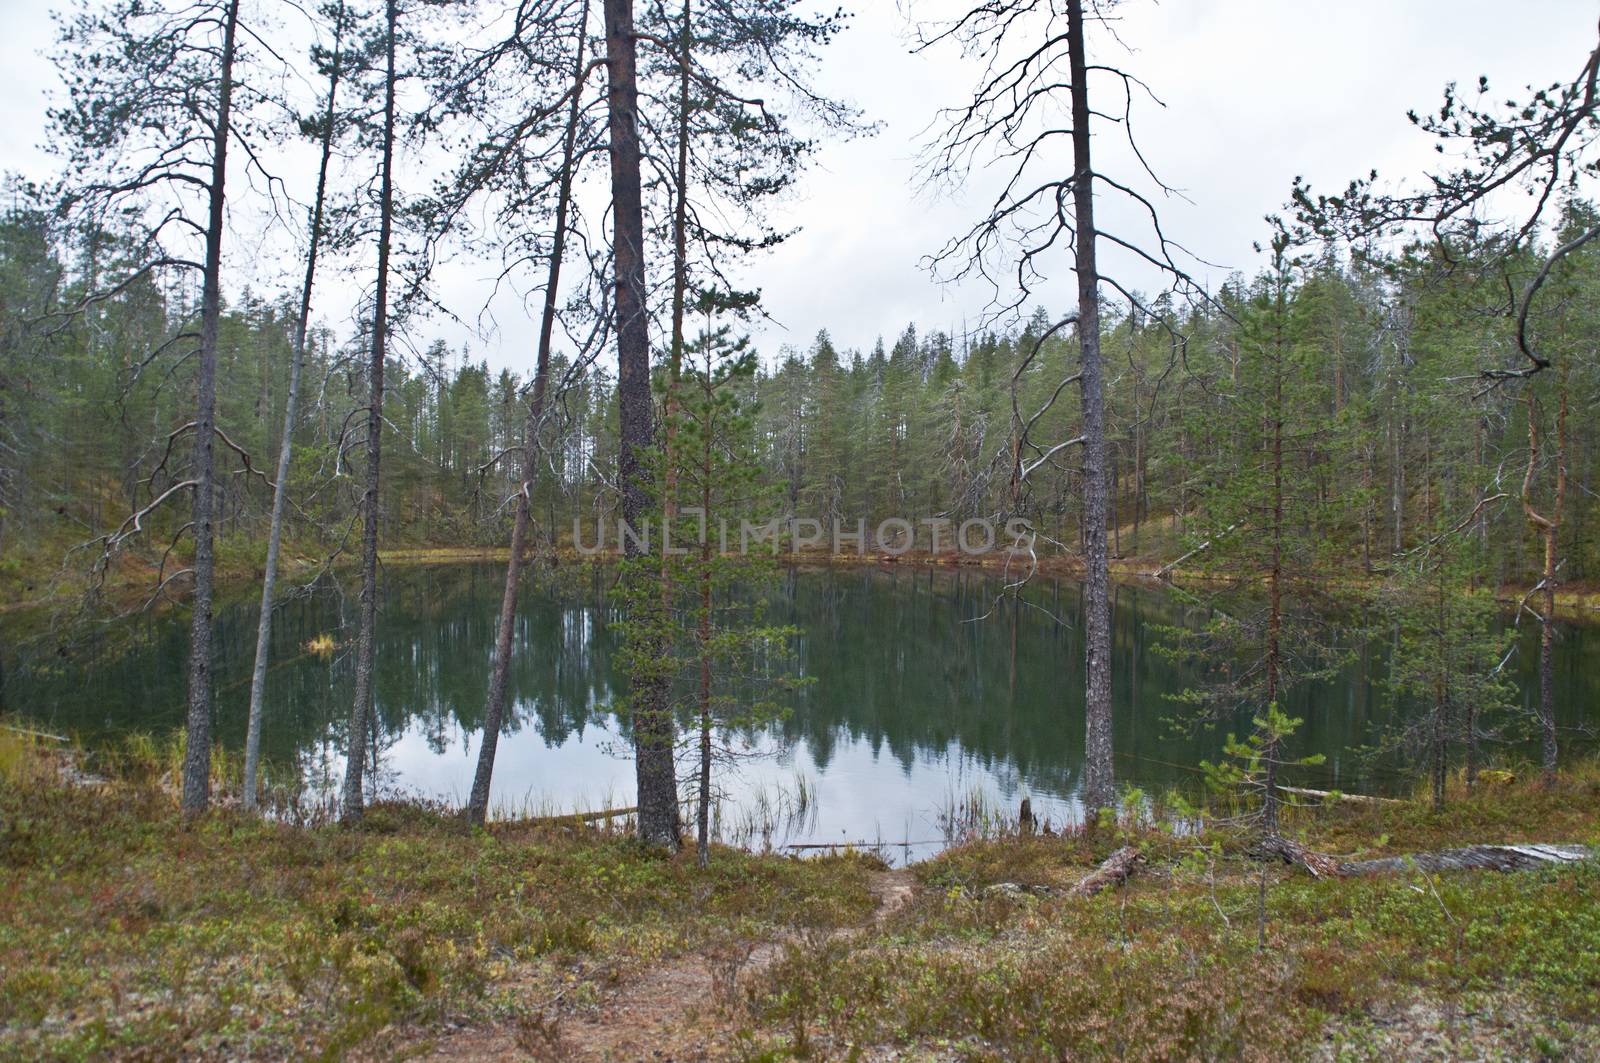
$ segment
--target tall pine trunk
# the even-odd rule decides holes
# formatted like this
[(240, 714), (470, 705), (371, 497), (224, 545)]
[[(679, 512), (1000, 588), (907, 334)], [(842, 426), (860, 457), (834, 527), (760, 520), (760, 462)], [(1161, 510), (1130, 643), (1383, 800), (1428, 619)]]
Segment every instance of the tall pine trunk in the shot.
[[(683, 355), (687, 282), (687, 207), (690, 62), (690, 0), (683, 0), (679, 63), (680, 69), (677, 126), (677, 152), (675, 174), (673, 232), (673, 292), (670, 358), (665, 406), (663, 454), (664, 489), (662, 498), (664, 529), (670, 529), (678, 514), (677, 419)], [(664, 612), (670, 610), (673, 590), (669, 556), (663, 551), (660, 575), (661, 608)]]
[[(1269, 568), (1269, 609), (1265, 661), (1266, 685), (1265, 696), (1269, 711), (1276, 711), (1281, 682), (1282, 596), (1284, 509), (1283, 456), (1284, 394), (1283, 386), (1285, 347), (1282, 329), (1287, 310), (1285, 295), (1287, 280), (1281, 276), (1281, 261), (1276, 265), (1280, 272), (1274, 328), (1271, 431), (1272, 495), (1272, 523)], [(1263, 816), (1263, 828), (1269, 836), (1277, 834), (1279, 817), (1278, 740), (1276, 726), (1269, 729), (1272, 736), (1264, 752), (1265, 766)]]
[(1432, 801), (1434, 809), (1442, 809), (1445, 802), (1445, 789), (1448, 771), (1449, 650), (1448, 607), (1446, 572), (1448, 545), (1442, 546), (1436, 573), (1436, 609), (1434, 689), (1434, 701), (1430, 740), (1430, 758)]
[(581, 91), (585, 69), (585, 51), (589, 7), (585, 0), (580, 17), (571, 99), (564, 139), (557, 202), (533, 384), (524, 428), (521, 473), (503, 593), (498, 622), (494, 663), (485, 708), (482, 740), (467, 812), (468, 822), (480, 827), (486, 820), (495, 755), (502, 724), (514, 630), (518, 591), (531, 516), (531, 496), (537, 469), (538, 435), (545, 407), (553, 333), (557, 313), (559, 283), (563, 262), (581, 112)]
[(1541, 759), (1545, 784), (1553, 783), (1558, 761), (1558, 747), (1555, 707), (1554, 656), (1554, 623), (1558, 536), (1565, 502), (1567, 471), (1567, 388), (1564, 374), (1561, 380), (1556, 430), (1556, 471), (1553, 505), (1548, 515), (1539, 513), (1532, 503), (1532, 488), (1540, 447), (1536, 402), (1530, 388), (1527, 401), (1529, 456), (1522, 492), (1524, 511), (1529, 521), (1540, 534), (1543, 546), (1541, 631), (1538, 718), (1541, 735)]
[(1083, 532), (1085, 555), (1086, 670), (1084, 804), (1090, 816), (1114, 805), (1111, 667), (1111, 606), (1109, 592), (1107, 452), (1096, 255), (1097, 236), (1093, 207), (1093, 174), (1090, 146), (1090, 116), (1082, 0), (1067, 0), (1074, 168), (1073, 197), (1076, 234), (1076, 263), (1084, 451)]
[[(645, 277), (635, 33), (632, 0), (604, 0), (609, 78), (609, 119), (616, 323), (618, 339), (618, 390), (621, 445), (619, 461), (623, 517), (630, 526), (640, 528), (650, 506), (651, 476), (641, 457), (653, 445), (654, 429), (649, 373), (649, 349)], [(654, 682), (632, 693), (639, 835), (646, 844), (676, 850), (679, 845), (680, 826), (674, 754), (674, 728), (664, 687)], [(626, 551), (636, 558), (641, 546), (629, 537)]]
[(341, 811), (344, 819), (359, 819), (364, 811), (363, 779), (368, 733), (372, 714), (377, 613), (377, 567), (382, 414), (387, 331), (389, 264), (392, 234), (396, 72), (397, 0), (386, 0), (386, 69), (377, 278), (372, 326), (373, 331), (370, 359), (366, 478), (363, 501), (364, 517), (360, 614), (354, 697), (349, 723), (346, 769), (342, 792)]
[[(709, 864), (709, 831), (713, 746), (711, 638), (712, 632), (712, 562), (710, 538), (709, 534), (702, 536), (700, 547), (698, 642), (700, 655), (698, 703), (699, 713), (699, 801), (697, 812), (697, 864), (703, 868)], [(712, 434), (708, 423), (702, 434), (701, 474), (702, 478), (701, 507), (702, 519), (709, 522), (711, 513)], [(707, 369), (707, 393), (711, 392), (709, 363)], [(710, 411), (712, 406), (709, 400), (705, 408)]]
[(226, 11), (211, 165), (202, 300), (202, 323), (197, 365), (192, 520), (195, 549), (185, 753), (182, 768), (182, 807), (186, 816), (201, 813), (208, 807), (210, 795), (213, 588), (214, 566), (213, 515), (215, 484), (216, 377), (220, 303), (220, 264), (224, 219), (227, 144), (230, 138), (235, 46), (239, 1), (232, 0)]
[(269, 655), (276, 580), (293, 445), (293, 433), (298, 412), (298, 397), (305, 355), (315, 274), (323, 231), (327, 180), (334, 135), (337, 90), (341, 74), (344, 4), (339, 5), (336, 15), (334, 42), (321, 139), (321, 151), (316, 192), (312, 208), (308, 253), (293, 347), (283, 429), (272, 505), (267, 556), (264, 570), (255, 659), (251, 682), (243, 781), (243, 803), (246, 810), (256, 808), (264, 690)]

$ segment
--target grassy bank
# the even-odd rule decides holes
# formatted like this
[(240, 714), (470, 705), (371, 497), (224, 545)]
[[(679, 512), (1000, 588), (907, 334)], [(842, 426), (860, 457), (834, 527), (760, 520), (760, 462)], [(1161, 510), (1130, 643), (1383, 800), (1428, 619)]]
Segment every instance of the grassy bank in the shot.
[[(867, 856), (798, 860), (718, 849), (709, 869), (643, 852), (623, 835), (522, 821), (467, 833), (447, 810), (396, 804), (375, 806), (360, 829), (265, 822), (225, 810), (186, 825), (159, 777), (123, 769), (100, 781), (66, 771), (57, 743), (0, 730), (0, 1058), (393, 1058), (441, 1051), (451, 1058), (633, 1058), (608, 1049), (610, 1032), (630, 1029), (690, 1058), (770, 1059), (1343, 1058), (1417, 1057), (1595, 1058), (1600, 1042), (1600, 865), (1521, 873), (1402, 874), (1363, 880), (1315, 880), (1300, 870), (1251, 860), (1248, 837), (1216, 821), (1178, 831), (1141, 817), (1087, 834), (976, 838), (904, 873), (906, 903), (872, 918), (884, 871)], [(1443, 813), (1419, 803), (1339, 803), (1293, 810), (1287, 831), (1317, 849), (1356, 859), (1481, 842), (1600, 842), (1600, 764), (1576, 765), (1552, 790), (1518, 780), (1456, 793)], [(1079, 899), (1069, 888), (1115, 848), (1136, 844), (1146, 860), (1126, 887)], [(653, 994), (666, 1002), (656, 1013), (637, 1010)]]
[(684, 953), (794, 928), (828, 928), (862, 918), (872, 908), (862, 860), (797, 861), (718, 850), (709, 870), (640, 852), (625, 836), (507, 823), (471, 834), (442, 809), (379, 804), (359, 829), (290, 826), (223, 811), (186, 825), (161, 786), (113, 779), (102, 785), (66, 784), (59, 775), (59, 755), (16, 732), (0, 732), (0, 1034), (0, 1058), (31, 1059), (224, 1057), (339, 1058), (355, 1050), (370, 1058), (393, 1058), (453, 1026), (526, 1020), (552, 999), (580, 1008), (637, 973)]
[[(923, 889), (881, 929), (848, 945), (791, 950), (749, 993), (750, 1023), (768, 1030), (769, 1058), (780, 1058), (803, 1037), (833, 1054), (851, 1044), (917, 1045), (937, 1058), (968, 1059), (1594, 1059), (1600, 1048), (1600, 863), (1526, 873), (1405, 874), (1360, 880), (1317, 880), (1302, 871), (1253, 861), (1247, 838), (1213, 826), (1197, 838), (1150, 827), (1094, 837), (998, 839), (961, 846), (914, 868)], [(1360, 859), (1484, 842), (1600, 842), (1600, 770), (1590, 763), (1566, 775), (1553, 790), (1517, 783), (1471, 796), (1458, 792), (1443, 813), (1414, 802), (1323, 807), (1295, 812), (1288, 830), (1316, 849)], [(1084, 900), (1069, 888), (1119, 845), (1138, 845), (1148, 861), (1123, 891)]]

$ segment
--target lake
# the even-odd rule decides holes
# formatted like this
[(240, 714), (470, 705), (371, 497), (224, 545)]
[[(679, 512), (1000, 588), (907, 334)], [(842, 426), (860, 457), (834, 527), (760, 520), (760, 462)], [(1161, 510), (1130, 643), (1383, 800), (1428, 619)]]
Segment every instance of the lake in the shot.
[[(1083, 755), (1082, 625), (1079, 586), (1070, 580), (1036, 579), (1022, 605), (997, 599), (1002, 583), (991, 571), (904, 565), (785, 570), (773, 595), (772, 619), (802, 628), (790, 667), (812, 678), (784, 720), (741, 738), (747, 756), (723, 775), (723, 836), (747, 844), (892, 842), (898, 855), (925, 855), (943, 846), (951, 809), (1000, 808), (1013, 816), (1022, 796), (1055, 824), (1076, 820)], [(590, 810), (634, 803), (627, 735), (609, 709), (617, 689), (605, 570), (572, 570), (557, 579), (542, 577), (522, 595), (510, 680), (507, 731), (499, 746), (492, 803), (501, 813)], [(477, 753), (504, 566), (486, 564), (387, 566), (382, 597), (376, 690), (380, 789), (464, 802)], [(88, 737), (179, 729), (184, 715), (187, 622), (174, 615), (118, 622), (64, 654), (46, 640), (5, 639), (0, 707)], [(1198, 786), (1200, 760), (1219, 756), (1224, 733), (1177, 731), (1171, 696), (1197, 677), (1155, 651), (1164, 626), (1198, 624), (1206, 607), (1159, 585), (1115, 586), (1115, 733), (1118, 779), (1149, 791)], [(356, 611), (353, 592), (299, 597), (283, 603), (276, 623), (262, 751), (271, 762), (295, 765), (315, 788), (337, 785), (354, 669), (346, 646), (330, 659), (305, 652), (306, 642), (329, 631), (347, 640)], [(1298, 690), (1286, 708), (1306, 721), (1294, 740), (1301, 751), (1325, 753), (1326, 763), (1294, 773), (1306, 785), (1380, 794), (1412, 785), (1392, 758), (1363, 758), (1354, 753), (1413, 710), (1394, 703), (1381, 681), (1388, 643), (1373, 637), (1337, 678)], [(248, 597), (225, 601), (216, 615), (216, 737), (228, 747), (242, 748), (257, 609)], [(1563, 624), (1556, 667), (1563, 741), (1571, 746), (1598, 717), (1600, 628)], [(1511, 664), (1527, 699), (1535, 692), (1536, 640), (1528, 630)]]

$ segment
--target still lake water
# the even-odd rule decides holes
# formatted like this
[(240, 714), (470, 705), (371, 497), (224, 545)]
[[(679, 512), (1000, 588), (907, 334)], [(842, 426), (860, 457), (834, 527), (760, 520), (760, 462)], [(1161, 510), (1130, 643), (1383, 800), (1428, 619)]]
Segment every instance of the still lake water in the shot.
[[(803, 778), (813, 796), (805, 819), (780, 826), (770, 843), (915, 842), (900, 855), (925, 855), (943, 844), (942, 811), (976, 793), (1013, 814), (1022, 796), (1056, 824), (1076, 819), (1083, 755), (1082, 624), (1078, 584), (1040, 578), (1027, 594), (1031, 607), (995, 606), (999, 579), (980, 570), (890, 566), (786, 571), (774, 593), (773, 620), (802, 628), (791, 667), (815, 680), (797, 695), (791, 715), (747, 739), (755, 755), (725, 775), (724, 829), (732, 836), (762, 802), (777, 807)], [(595, 571), (528, 588), (521, 598), (505, 734), (499, 746), (492, 802), (503, 811), (598, 809), (632, 804), (633, 780), (626, 733), (608, 709), (617, 689), (605, 572)], [(462, 802), (474, 771), (503, 574), (500, 564), (388, 567), (382, 597), (376, 693), (382, 789)], [(186, 620), (130, 621), (66, 656), (7, 636), (0, 707), (91, 737), (131, 730), (162, 732), (182, 727), (185, 692)], [(1205, 611), (1157, 585), (1115, 586), (1115, 733), (1118, 780), (1152, 790), (1198, 784), (1197, 762), (1218, 756), (1223, 733), (1180, 734), (1167, 721), (1179, 710), (1168, 698), (1197, 678), (1158, 653), (1159, 626), (1201, 623)], [(352, 684), (350, 654), (325, 659), (304, 653), (305, 642), (353, 620), (356, 603), (326, 594), (284, 602), (276, 623), (262, 748), (271, 761), (295, 764), (317, 786), (337, 783)], [(1301, 690), (1287, 707), (1306, 720), (1295, 741), (1301, 751), (1326, 754), (1326, 764), (1295, 773), (1305, 785), (1378, 793), (1409, 784), (1394, 764), (1353, 755), (1408, 711), (1393, 704), (1381, 682), (1387, 641), (1376, 638), (1337, 679)], [(217, 610), (216, 735), (227, 747), (242, 747), (257, 606), (240, 598)], [(1564, 744), (1585, 744), (1581, 731), (1600, 721), (1600, 628), (1567, 625), (1558, 644), (1557, 685)], [(1527, 698), (1535, 692), (1536, 641), (1526, 635), (1512, 664)]]

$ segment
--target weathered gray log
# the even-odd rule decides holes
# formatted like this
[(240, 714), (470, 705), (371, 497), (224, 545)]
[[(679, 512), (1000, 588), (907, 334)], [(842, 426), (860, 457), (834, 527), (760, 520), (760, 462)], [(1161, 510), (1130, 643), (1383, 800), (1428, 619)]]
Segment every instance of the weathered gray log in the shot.
[(1257, 847), (1257, 853), (1266, 858), (1277, 858), (1288, 864), (1300, 866), (1317, 878), (1341, 878), (1340, 863), (1336, 858), (1310, 849), (1296, 841), (1279, 835), (1273, 835), (1262, 840)]
[(1558, 866), (1594, 859), (1600, 852), (1592, 847), (1574, 845), (1527, 844), (1523, 845), (1483, 845), (1412, 854), (1374, 860), (1340, 863), (1339, 870), (1340, 877), (1359, 877), (1419, 870), (1426, 872), (1476, 870), (1511, 872)]
[(527, 820), (528, 823), (543, 826), (573, 825), (583, 823), (608, 820), (637, 814), (638, 810), (637, 805), (628, 807), (532, 817)]
[(1092, 873), (1079, 882), (1071, 891), (1073, 895), (1086, 897), (1092, 896), (1108, 887), (1125, 883), (1143, 859), (1139, 850), (1133, 847), (1125, 847), (1115, 852)]
[(1299, 796), (1316, 798), (1324, 801), (1336, 798), (1341, 801), (1369, 804), (1396, 804), (1405, 803), (1397, 799), (1358, 794), (1285, 786), (1279, 785), (1278, 789), (1282, 792)]
[(1317, 878), (1339, 878), (1362, 877), (1418, 871), (1429, 872), (1479, 870), (1510, 872), (1564, 865), (1600, 857), (1600, 850), (1586, 846), (1561, 844), (1482, 845), (1416, 853), (1364, 861), (1340, 861), (1333, 857), (1310, 849), (1291, 839), (1275, 836), (1263, 840), (1254, 848), (1257, 855), (1302, 867)]

